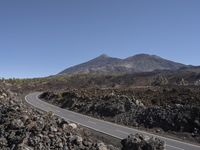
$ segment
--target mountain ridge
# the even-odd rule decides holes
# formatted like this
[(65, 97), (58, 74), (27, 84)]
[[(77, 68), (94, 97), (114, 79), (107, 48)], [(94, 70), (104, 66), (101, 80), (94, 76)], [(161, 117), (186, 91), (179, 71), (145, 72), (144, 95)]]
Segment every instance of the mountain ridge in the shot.
[(58, 73), (58, 75), (69, 74), (90, 73), (100, 73), (104, 74), (117, 73), (130, 73), (145, 72), (149, 72), (157, 70), (175, 70), (179, 69), (183, 67), (187, 67), (187, 65), (169, 60), (168, 60), (156, 55), (143, 54), (139, 54), (128, 57), (124, 59), (117, 58), (108, 56), (109, 55), (103, 54), (102, 55), (83, 63), (70, 67)]

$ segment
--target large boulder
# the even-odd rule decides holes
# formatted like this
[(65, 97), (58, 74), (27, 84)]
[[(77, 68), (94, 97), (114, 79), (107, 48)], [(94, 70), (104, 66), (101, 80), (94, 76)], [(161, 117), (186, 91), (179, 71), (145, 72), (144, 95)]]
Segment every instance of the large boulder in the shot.
[(165, 142), (157, 138), (145, 136), (141, 135), (143, 134), (138, 134), (132, 135), (132, 134), (130, 135), (126, 138), (121, 141), (122, 146), (122, 150), (164, 150), (165, 146)]

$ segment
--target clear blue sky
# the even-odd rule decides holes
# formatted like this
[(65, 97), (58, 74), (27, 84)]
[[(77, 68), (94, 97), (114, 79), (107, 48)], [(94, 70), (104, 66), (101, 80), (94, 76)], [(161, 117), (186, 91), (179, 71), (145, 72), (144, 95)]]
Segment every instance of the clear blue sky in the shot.
[(200, 0), (0, 0), (0, 77), (33, 77), (46, 76), (55, 74), (68, 67), (85, 61), (93, 58), (103, 53), (116, 57), (124, 58), (139, 53), (144, 53), (155, 54), (165, 58), (187, 64), (200, 65)]

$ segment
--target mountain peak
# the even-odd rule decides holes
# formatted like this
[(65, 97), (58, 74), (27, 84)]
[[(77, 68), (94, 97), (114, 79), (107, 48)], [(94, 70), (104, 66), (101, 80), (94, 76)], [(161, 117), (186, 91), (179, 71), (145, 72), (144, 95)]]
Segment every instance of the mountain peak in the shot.
[(106, 54), (102, 54), (98, 57), (96, 58), (108, 58), (110, 57)]
[(124, 60), (140, 59), (138, 60), (145, 59), (162, 59), (160, 56), (147, 54), (143, 53), (139, 54), (137, 54), (133, 56), (129, 57)]
[(140, 54), (133, 55), (136, 57), (141, 57), (148, 56), (152, 56), (149, 54), (142, 53)]
[(158, 58), (162, 58), (156, 55), (152, 55), (143, 53), (139, 54), (137, 54), (132, 57), (149, 57)]

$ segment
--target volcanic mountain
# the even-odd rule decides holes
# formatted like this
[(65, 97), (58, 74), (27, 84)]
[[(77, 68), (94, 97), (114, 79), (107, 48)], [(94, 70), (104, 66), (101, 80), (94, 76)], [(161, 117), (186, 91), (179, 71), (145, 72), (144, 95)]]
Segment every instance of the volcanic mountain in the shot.
[(188, 66), (186, 65), (168, 60), (165, 59), (155, 55), (143, 54), (139, 54), (123, 59), (110, 57), (104, 54), (98, 57), (91, 60), (87, 62), (68, 68), (59, 73), (59, 75), (67, 74), (71, 74), (100, 73), (104, 74), (127, 73), (128, 73), (149, 72), (157, 70), (176, 70)]

